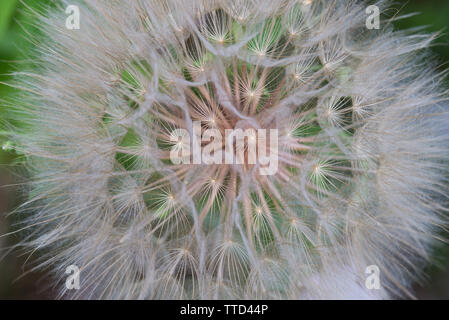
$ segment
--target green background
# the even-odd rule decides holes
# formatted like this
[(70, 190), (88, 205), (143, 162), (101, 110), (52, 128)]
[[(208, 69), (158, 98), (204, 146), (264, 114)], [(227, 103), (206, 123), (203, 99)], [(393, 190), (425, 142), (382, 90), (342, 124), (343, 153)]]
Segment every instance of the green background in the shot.
[[(34, 21), (23, 12), (26, 6), (38, 8), (53, 1), (47, 0), (0, 0), (0, 234), (7, 232), (12, 219), (6, 219), (4, 213), (11, 211), (19, 203), (20, 188), (10, 186), (15, 180), (15, 176), (18, 169), (14, 164), (15, 152), (1, 150), (7, 141), (1, 133), (4, 129), (4, 121), (8, 110), (2, 102), (5, 97), (14, 94), (14, 89), (4, 84), (12, 79), (10, 73), (20, 69), (23, 65), (28, 63), (28, 54), (34, 45), (30, 42), (24, 29), (30, 30)], [(441, 68), (448, 67), (449, 57), (449, 0), (417, 0), (397, 1), (395, 7), (402, 14), (417, 12), (421, 13), (407, 19), (396, 22), (397, 28), (406, 28), (420, 26), (427, 26), (426, 31), (442, 31), (442, 35), (438, 39), (433, 50), (438, 55), (441, 62)], [(52, 290), (49, 286), (49, 281), (41, 274), (31, 272), (20, 278), (27, 270), (23, 265), (27, 255), (19, 256), (13, 253), (0, 260), (0, 299), (10, 299), (14, 298), (25, 299), (46, 299), (52, 297)], [(434, 256), (442, 257), (432, 266), (428, 268), (429, 277), (423, 285), (415, 285), (417, 297), (421, 299), (449, 299), (449, 251), (446, 247), (438, 250)], [(17, 239), (13, 237), (1, 237), (0, 242), (0, 248), (4, 248), (13, 244)], [(5, 249), (0, 252), (1, 259)]]

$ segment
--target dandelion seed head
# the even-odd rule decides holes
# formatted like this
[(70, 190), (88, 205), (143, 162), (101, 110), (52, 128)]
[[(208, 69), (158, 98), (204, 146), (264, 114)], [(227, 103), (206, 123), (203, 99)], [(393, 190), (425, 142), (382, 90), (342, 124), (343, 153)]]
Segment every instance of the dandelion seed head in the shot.
[[(31, 232), (23, 246), (43, 249), (43, 267), (52, 267), (54, 276), (70, 263), (82, 267), (84, 279), (78, 292), (60, 291), (72, 298), (217, 299), (384, 298), (410, 295), (409, 289), (427, 260), (438, 229), (447, 222), (441, 212), (447, 209), (447, 176), (449, 159), (448, 96), (442, 88), (442, 76), (436, 72), (426, 52), (434, 36), (394, 30), (386, 17), (382, 33), (366, 29), (364, 1), (323, 0), (137, 1), (72, 0), (81, 10), (83, 33), (65, 29), (58, 24), (63, 21), (66, 1), (38, 17), (46, 40), (37, 46), (36, 65), (38, 69), (18, 75), (16, 86), (24, 91), (10, 106), (27, 126), (13, 133), (14, 147), (23, 154), (32, 180), (23, 224)], [(200, 134), (212, 129), (227, 138), (231, 129), (249, 130), (243, 156), (257, 140), (256, 129), (279, 130), (278, 169), (273, 175), (263, 175), (256, 169), (259, 163), (173, 163), (169, 152), (189, 148), (195, 121), (201, 121)], [(365, 288), (365, 267), (376, 264), (384, 275), (383, 289), (375, 292)], [(202, 141), (203, 146), (226, 152), (227, 144)], [(377, 6), (387, 11), (387, 1), (378, 1)], [(237, 155), (238, 147), (231, 144), (230, 153)]]

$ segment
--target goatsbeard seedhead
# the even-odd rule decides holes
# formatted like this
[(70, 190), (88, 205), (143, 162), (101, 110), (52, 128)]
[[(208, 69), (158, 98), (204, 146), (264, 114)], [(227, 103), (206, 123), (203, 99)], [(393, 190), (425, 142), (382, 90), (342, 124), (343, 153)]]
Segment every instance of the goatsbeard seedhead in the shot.
[[(393, 30), (389, 20), (380, 20), (380, 30), (366, 28), (368, 2), (340, 0), (234, 0), (68, 1), (40, 16), (37, 24), (46, 39), (38, 44), (34, 71), (19, 73), (17, 86), (23, 89), (14, 106), (20, 120), (28, 124), (14, 131), (16, 149), (24, 155), (32, 177), (28, 202), (24, 204), (24, 225), (30, 232), (22, 244), (41, 250), (41, 267), (51, 267), (53, 276), (61, 282), (61, 293), (76, 298), (171, 298), (203, 299), (280, 298), (386, 298), (409, 294), (409, 284), (415, 281), (444, 220), (449, 152), (449, 122), (446, 92), (439, 88), (442, 80), (426, 51), (433, 36)], [(194, 137), (194, 123), (200, 121), (200, 135), (212, 129), (226, 138), (226, 130), (264, 129), (276, 133), (276, 171), (262, 175), (259, 163), (192, 162), (196, 148), (182, 155), (186, 161), (172, 161), (171, 152), (180, 146), (172, 134), (181, 131)], [(68, 265), (80, 268), (80, 289), (67, 291), (64, 282)], [(80, 29), (67, 29), (65, 9), (70, 4), (80, 8)], [(370, 265), (379, 271), (380, 289), (365, 286)], [(216, 152), (226, 150), (225, 143), (212, 145)], [(213, 138), (199, 143), (210, 151)], [(238, 150), (233, 144), (226, 152), (236, 155)], [(243, 158), (250, 144), (245, 141)]]

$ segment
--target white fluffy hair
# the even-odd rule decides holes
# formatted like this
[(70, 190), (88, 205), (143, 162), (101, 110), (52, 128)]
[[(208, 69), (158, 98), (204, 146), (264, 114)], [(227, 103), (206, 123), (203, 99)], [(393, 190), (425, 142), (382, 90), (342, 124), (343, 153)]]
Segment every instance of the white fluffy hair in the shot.
[[(23, 125), (13, 131), (17, 151), (23, 154), (31, 177), (29, 198), (19, 211), (27, 234), (21, 245), (40, 252), (36, 268), (50, 268), (62, 297), (90, 299), (346, 299), (412, 297), (411, 286), (419, 277), (444, 224), (448, 192), (449, 130), (448, 96), (428, 48), (436, 35), (394, 30), (391, 18), (382, 17), (379, 31), (365, 27), (367, 2), (351, 0), (139, 0), (133, 1), (69, 0), (44, 13), (36, 13), (36, 25), (45, 36), (39, 41), (32, 71), (18, 72), (16, 86), (23, 90), (10, 105)], [(221, 131), (238, 126), (240, 120), (279, 130), (279, 168), (275, 175), (262, 176), (252, 166), (221, 164), (173, 164), (169, 159), (170, 131), (179, 128), (191, 130), (193, 121), (200, 121)], [(71, 3), (80, 7), (81, 30), (67, 30), (65, 8)], [(65, 290), (66, 266), (75, 265), (80, 268), (80, 290)], [(372, 291), (365, 286), (367, 265), (379, 267), (381, 289)], [(384, 12), (388, 6), (382, 1), (375, 3)]]

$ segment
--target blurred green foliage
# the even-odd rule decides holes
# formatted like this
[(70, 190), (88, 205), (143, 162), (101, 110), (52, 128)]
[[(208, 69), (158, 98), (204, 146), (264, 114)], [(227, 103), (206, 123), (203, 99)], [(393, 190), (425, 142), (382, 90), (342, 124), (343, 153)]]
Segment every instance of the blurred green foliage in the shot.
[(32, 17), (27, 12), (29, 9), (40, 10), (45, 6), (51, 3), (51, 0), (0, 0), (0, 165), (8, 164), (15, 157), (4, 134), (6, 129), (5, 124), (5, 119), (7, 119), (8, 109), (4, 103), (4, 99), (13, 95), (16, 90), (10, 86), (6, 85), (13, 78), (12, 73), (19, 70), (21, 66), (31, 62), (28, 61), (29, 54), (33, 47), (32, 41), (29, 38), (29, 33), (34, 36), (36, 33), (32, 27), (34, 22)]
[(414, 13), (418, 13), (417, 15), (403, 20), (397, 21), (396, 26), (402, 29), (420, 26), (427, 26), (426, 31), (431, 32), (443, 32), (437, 41), (433, 51), (440, 55), (442, 63), (449, 62), (449, 0), (402, 0), (397, 2), (396, 8), (400, 9), (400, 14)]
[(0, 5), (0, 40), (4, 35), (4, 33), (8, 30), (9, 24), (11, 18), (15, 8), (16, 8), (16, 1), (18, 0), (3, 0)]
[(23, 58), (23, 51), (20, 49), (26, 47), (23, 37), (24, 33), (20, 26), (20, 20), (23, 20), (24, 18), (20, 11), (21, 4), (16, 0), (0, 0), (0, 148), (0, 164), (5, 164), (11, 160), (11, 152), (2, 149), (8, 144), (2, 132), (6, 129), (3, 121), (6, 117), (7, 112), (7, 108), (1, 101), (6, 97), (14, 92), (14, 89), (4, 84), (11, 79), (10, 73), (14, 71), (14, 62), (22, 56)]
[[(4, 0), (0, 2), (0, 82), (8, 81), (8, 76), (4, 75), (6, 73), (10, 71), (11, 63), (4, 60), (10, 59), (14, 54), (12, 47), (13, 36), (12, 35), (10, 25), (15, 9), (16, 11), (17, 0)], [(0, 97), (3, 97), (11, 92), (11, 88), (1, 84), (0, 87)], [(5, 142), (1, 135), (1, 130), (5, 130), (0, 120), (0, 146), (4, 147)], [(6, 153), (2, 148), (0, 151), (0, 164), (5, 162)], [(5, 115), (4, 107), (0, 104), (0, 119), (4, 117)]]

